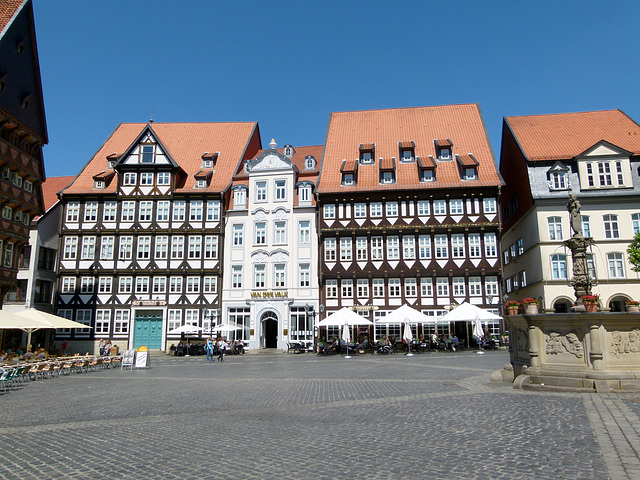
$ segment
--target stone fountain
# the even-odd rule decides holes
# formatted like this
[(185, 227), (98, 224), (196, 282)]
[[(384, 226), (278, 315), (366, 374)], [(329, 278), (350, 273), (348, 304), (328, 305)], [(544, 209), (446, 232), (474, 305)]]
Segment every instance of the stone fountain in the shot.
[(580, 204), (576, 196), (572, 194), (568, 204), (573, 234), (565, 243), (572, 253), (573, 276), (570, 281), (577, 299), (571, 313), (549, 313), (506, 316), (505, 320), (510, 336), (510, 365), (492, 375), (493, 381), (513, 381), (514, 388), (544, 390), (587, 392), (640, 391), (640, 315), (636, 313), (585, 312), (582, 296), (592, 294), (593, 279), (589, 277), (586, 256), (587, 249), (593, 243), (593, 239), (582, 234)]

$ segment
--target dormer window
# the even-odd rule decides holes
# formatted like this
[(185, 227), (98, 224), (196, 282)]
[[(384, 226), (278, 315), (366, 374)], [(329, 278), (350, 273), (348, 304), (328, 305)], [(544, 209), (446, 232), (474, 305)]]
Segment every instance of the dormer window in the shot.
[(309, 155), (305, 157), (305, 170), (311, 170), (315, 169), (316, 161), (315, 157), (311, 155)]
[(479, 162), (475, 159), (471, 153), (464, 155), (455, 155), (460, 171), (462, 180), (469, 181), (478, 180), (478, 168)]
[(436, 153), (438, 161), (453, 161), (452, 152), (452, 147), (453, 145), (451, 139), (435, 139), (434, 142), (436, 150)]
[(205, 188), (209, 185), (212, 174), (212, 170), (201, 170), (194, 175), (195, 179), (195, 188)]
[(561, 163), (557, 162), (547, 171), (548, 181), (548, 186), (550, 191), (557, 190), (566, 190), (570, 188), (569, 175), (569, 168)]
[(153, 163), (154, 161), (154, 152), (155, 150), (154, 145), (142, 145), (141, 148), (141, 163)]
[(214, 168), (219, 154), (219, 152), (212, 153), (206, 152), (201, 156), (202, 161), (201, 168)]
[(466, 180), (477, 180), (477, 169), (474, 167), (469, 167), (464, 169), (464, 175), (463, 179)]
[(395, 183), (396, 179), (395, 175), (396, 157), (392, 157), (389, 159), (381, 158), (379, 163), (380, 173), (380, 184), (391, 184)]
[(568, 177), (567, 172), (561, 171), (557, 171), (555, 172), (551, 172), (549, 176), (549, 186), (550, 190), (564, 190), (568, 188)]
[(400, 155), (400, 162), (407, 163), (415, 161), (415, 141), (404, 141), (402, 142), (398, 142), (399, 151)]
[(342, 178), (341, 185), (346, 186), (351, 186), (356, 184), (356, 177), (358, 166), (358, 162), (354, 160), (348, 160), (344, 159), (342, 164), (341, 169)]
[(97, 189), (104, 189), (105, 187), (105, 182), (102, 180), (95, 180), (94, 183), (94, 188)]
[(359, 147), (360, 155), (359, 160), (360, 164), (374, 164), (375, 144), (360, 144)]
[(292, 158), (295, 153), (295, 150), (292, 145), (288, 144), (283, 147), (283, 154), (288, 158)]
[(420, 181), (423, 182), (431, 182), (435, 181), (435, 174), (434, 170), (430, 169), (424, 169), (426, 170), (422, 170), (421, 175)]
[(113, 153), (107, 156), (108, 167), (109, 169), (113, 169), (115, 166), (119, 157), (117, 153)]

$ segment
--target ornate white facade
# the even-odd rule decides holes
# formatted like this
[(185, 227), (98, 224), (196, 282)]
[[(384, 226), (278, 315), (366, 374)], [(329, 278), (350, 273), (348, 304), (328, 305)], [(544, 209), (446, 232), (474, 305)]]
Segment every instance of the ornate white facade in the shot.
[(240, 328), (231, 337), (242, 338), (250, 349), (270, 348), (287, 349), (287, 343), (313, 344), (314, 339), (314, 324), (319, 307), (318, 292), (318, 248), (315, 205), (312, 194), (318, 171), (316, 157), (310, 153), (321, 152), (322, 147), (304, 147), (297, 151), (288, 145), (280, 152), (274, 142), (253, 160), (245, 162), (244, 169), (234, 177), (230, 205), (226, 217), (222, 298), (222, 321)]

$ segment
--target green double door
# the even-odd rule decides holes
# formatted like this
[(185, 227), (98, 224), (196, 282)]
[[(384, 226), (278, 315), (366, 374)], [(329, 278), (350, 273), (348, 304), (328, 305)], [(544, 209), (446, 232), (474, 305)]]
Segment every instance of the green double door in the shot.
[(133, 346), (136, 349), (144, 345), (151, 349), (162, 349), (162, 332), (163, 318), (162, 311), (137, 311), (135, 315), (135, 320)]

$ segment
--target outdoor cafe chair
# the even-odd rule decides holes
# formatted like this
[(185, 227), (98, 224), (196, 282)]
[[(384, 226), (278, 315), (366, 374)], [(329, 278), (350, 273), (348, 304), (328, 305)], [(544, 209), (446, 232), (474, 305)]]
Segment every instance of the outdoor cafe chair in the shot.
[(7, 387), (9, 387), (13, 390), (14, 381), (14, 377), (16, 368), (8, 368), (0, 370), (0, 386), (2, 387), (2, 391), (5, 392), (7, 391)]

